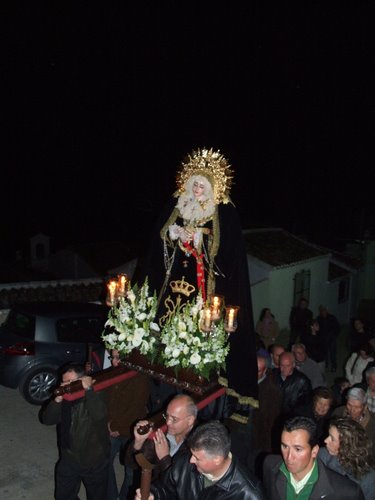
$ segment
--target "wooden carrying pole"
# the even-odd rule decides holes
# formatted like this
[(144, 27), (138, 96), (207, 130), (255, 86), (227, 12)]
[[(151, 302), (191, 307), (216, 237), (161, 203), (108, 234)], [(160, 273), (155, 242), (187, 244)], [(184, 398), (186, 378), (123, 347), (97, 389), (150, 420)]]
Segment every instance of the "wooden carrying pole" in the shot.
[(152, 470), (155, 466), (148, 461), (142, 453), (135, 454), (135, 458), (142, 471), (140, 488), (141, 494), (141, 500), (148, 500), (150, 494), (150, 490), (152, 475)]

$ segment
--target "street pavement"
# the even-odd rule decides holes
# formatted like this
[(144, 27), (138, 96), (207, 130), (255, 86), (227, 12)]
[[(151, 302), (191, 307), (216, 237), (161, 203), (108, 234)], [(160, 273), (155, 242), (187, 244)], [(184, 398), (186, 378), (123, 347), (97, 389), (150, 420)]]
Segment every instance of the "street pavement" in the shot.
[[(32, 405), (25, 401), (17, 389), (10, 389), (0, 386), (0, 500), (54, 500), (54, 469), (58, 458), (56, 426), (47, 426), (40, 423), (39, 418), (40, 407)], [(115, 462), (115, 468), (118, 479), (122, 481), (123, 471), (118, 459)], [(81, 500), (86, 498), (83, 485), (80, 492)]]
[(18, 390), (10, 389), (0, 386), (0, 438), (1, 448), (0, 461), (0, 500), (54, 500), (54, 468), (58, 456), (56, 438), (56, 427), (41, 424), (38, 418), (40, 407), (31, 405), (24, 400)]

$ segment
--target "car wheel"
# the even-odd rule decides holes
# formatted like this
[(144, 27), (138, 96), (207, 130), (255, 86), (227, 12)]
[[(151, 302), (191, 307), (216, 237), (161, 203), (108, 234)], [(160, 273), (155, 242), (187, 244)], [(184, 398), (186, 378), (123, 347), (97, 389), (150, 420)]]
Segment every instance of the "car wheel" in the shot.
[(20, 384), (20, 392), (26, 400), (32, 404), (38, 405), (42, 404), (51, 397), (57, 382), (57, 372), (50, 368), (41, 368), (30, 373)]

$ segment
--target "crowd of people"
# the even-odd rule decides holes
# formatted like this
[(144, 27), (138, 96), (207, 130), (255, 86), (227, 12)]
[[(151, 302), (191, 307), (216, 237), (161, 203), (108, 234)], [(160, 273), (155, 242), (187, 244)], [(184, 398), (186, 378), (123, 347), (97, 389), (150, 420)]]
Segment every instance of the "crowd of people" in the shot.
[[(237, 439), (227, 422), (225, 411), (211, 420), (198, 409), (192, 396), (173, 387), (162, 403), (166, 432), (151, 426), (155, 390), (158, 394), (158, 385), (143, 373), (114, 385), (104, 391), (95, 391), (95, 374), (87, 375), (84, 367), (73, 365), (66, 367), (62, 374), (62, 386), (80, 379), (84, 390), (84, 397), (70, 402), (58, 394), (44, 408), (41, 415), (43, 424), (59, 424), (60, 458), (56, 468), (56, 499), (77, 500), (82, 481), (88, 500), (141, 499), (142, 471), (136, 456), (142, 455), (152, 466), (152, 478), (148, 499), (258, 499), (321, 498), (336, 499), (374, 499), (375, 483), (375, 369), (370, 357), (359, 383), (351, 384), (342, 376), (337, 388), (314, 384), (320, 367), (311, 368), (307, 349), (298, 336), (290, 351), (280, 344), (269, 344), (269, 358), (259, 349), (257, 357), (258, 372), (259, 406), (250, 411), (245, 442)], [(116, 477), (113, 463), (120, 458), (123, 465), (123, 477)], [(119, 353), (113, 349), (109, 356), (112, 366), (121, 364)]]

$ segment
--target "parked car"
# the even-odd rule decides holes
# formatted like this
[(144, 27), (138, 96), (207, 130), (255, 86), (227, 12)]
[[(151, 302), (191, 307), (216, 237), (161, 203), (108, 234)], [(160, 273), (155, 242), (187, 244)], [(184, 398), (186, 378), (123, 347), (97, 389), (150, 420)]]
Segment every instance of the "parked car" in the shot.
[(97, 360), (97, 369), (101, 369), (105, 348), (101, 336), (108, 313), (108, 308), (99, 304), (89, 303), (61, 303), (31, 303), (14, 306), (10, 311), (6, 320), (0, 328), (0, 384), (12, 388), (18, 388), (26, 400), (33, 404), (41, 404), (50, 398), (58, 380), (59, 369), (66, 364), (73, 362), (84, 364), (87, 359), (88, 345), (93, 351), (93, 361)]

